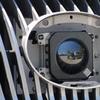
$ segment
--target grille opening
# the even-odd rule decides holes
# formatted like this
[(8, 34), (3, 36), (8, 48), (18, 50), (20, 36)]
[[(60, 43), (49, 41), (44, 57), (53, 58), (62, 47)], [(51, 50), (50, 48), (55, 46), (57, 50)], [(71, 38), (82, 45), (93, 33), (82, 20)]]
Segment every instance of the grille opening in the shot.
[(73, 100), (73, 95), (72, 90), (68, 89), (66, 89), (65, 93), (66, 91), (66, 99), (71, 100)]
[[(32, 18), (32, 12), (28, 1), (26, 0), (16, 0), (16, 2), (20, 9), (22, 13), (25, 18)], [(23, 5), (25, 6), (22, 6)]]
[(36, 10), (40, 17), (41, 16), (46, 14), (46, 8), (44, 2), (41, 0), (30, 0)]
[(60, 10), (60, 6), (57, 0), (45, 0), (45, 1), (48, 5), (52, 11), (53, 12), (61, 11)]
[(30, 94), (30, 96), (31, 100), (34, 100), (32, 99), (37, 100), (36, 94)]
[(10, 41), (8, 34), (7, 29), (5, 25), (5, 23), (3, 19), (2, 16), (3, 17), (1, 14), (2, 18), (1, 16), (0, 19), (0, 25), (1, 23), (0, 28), (0, 32), (4, 45), (6, 50), (12, 50), (11, 44)]
[(61, 92), (60, 94), (60, 89), (56, 87), (53, 87), (54, 91), (54, 94), (55, 100), (61, 100), (61, 94), (60, 96)]
[[(17, 80), (17, 75), (16, 74), (18, 74), (16, 71), (17, 71), (17, 60), (14, 52), (7, 52), (8, 61), (9, 61), (10, 67), (11, 68), (11, 73), (12, 73), (13, 80)], [(15, 88), (17, 83), (17, 82), (14, 82), (15, 83)], [(15, 73), (16, 73), (16, 74)]]
[[(31, 21), (32, 23), (33, 18), (32, 17), (32, 11), (30, 7), (29, 2), (26, 0), (16, 0), (16, 2), (22, 13), (28, 25)], [(25, 6), (22, 6), (23, 5)]]
[(46, 94), (42, 94), (43, 100), (48, 100), (46, 96)]
[[(1, 0), (1, 2), (5, 9), (10, 19), (14, 18), (14, 20), (15, 18), (17, 22), (17, 17), (18, 17), (15, 5), (14, 4), (13, 0), (5, 1), (7, 0)], [(8, 8), (9, 8), (9, 9), (8, 10)]]
[(74, 5), (72, 0), (59, 0), (62, 5), (63, 5), (66, 10), (70, 11), (74, 11)]
[(80, 100), (84, 100), (84, 91), (83, 90), (79, 90), (77, 93), (78, 95), (78, 99)]
[(24, 95), (18, 95), (18, 100), (24, 100)]
[(95, 14), (100, 15), (100, 1), (98, 0), (87, 0), (88, 3)]
[[(4, 7), (4, 10), (5, 8), (7, 15), (8, 13), (9, 18), (11, 21), (11, 23), (14, 19), (16, 24), (17, 23), (19, 28), (21, 29), (20, 23), (18, 17), (18, 13), (14, 3), (13, 0), (5, 1), (7, 0), (1, 0), (1, 2)], [(9, 8), (9, 9), (8, 10), (8, 8)], [(13, 23), (12, 22), (12, 24), (13, 24)]]
[(95, 89), (91, 89), (89, 93), (89, 96), (90, 100), (96, 100), (95, 93)]
[(88, 9), (86, 0), (73, 0), (74, 2), (80, 10), (80, 11), (87, 12), (88, 12)]
[(77, 84), (71, 84), (71, 87), (77, 87), (79, 85)]

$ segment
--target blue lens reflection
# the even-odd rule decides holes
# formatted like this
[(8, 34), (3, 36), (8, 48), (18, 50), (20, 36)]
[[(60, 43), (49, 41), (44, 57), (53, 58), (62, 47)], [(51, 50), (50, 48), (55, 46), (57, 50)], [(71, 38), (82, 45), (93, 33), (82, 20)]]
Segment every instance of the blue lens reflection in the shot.
[(60, 59), (64, 62), (68, 64), (77, 64), (81, 62), (83, 58), (84, 54), (84, 48), (81, 46), (82, 45), (75, 41), (65, 41), (61, 44), (60, 45), (58, 49), (58, 54), (57, 54)]

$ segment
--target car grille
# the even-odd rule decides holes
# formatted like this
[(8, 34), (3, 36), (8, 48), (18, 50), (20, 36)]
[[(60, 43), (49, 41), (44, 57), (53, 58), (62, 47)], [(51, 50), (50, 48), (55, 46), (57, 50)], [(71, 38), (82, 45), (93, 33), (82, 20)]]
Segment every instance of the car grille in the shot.
[(30, 28), (33, 21), (39, 20), (42, 16), (52, 14), (58, 12), (66, 12), (70, 11), (77, 12), (86, 12), (90, 14), (100, 15), (100, 1), (98, 0), (48, 0), (1, 0), (0, 3), (0, 66), (1, 64), (0, 73), (0, 100), (100, 100), (100, 87), (80, 89), (69, 89), (61, 88), (53, 86), (53, 84), (45, 82), (41, 82), (42, 80), (36, 73), (32, 74), (29, 69), (27, 64), (24, 59), (21, 44), (21, 40), (22, 38), (27, 32)]

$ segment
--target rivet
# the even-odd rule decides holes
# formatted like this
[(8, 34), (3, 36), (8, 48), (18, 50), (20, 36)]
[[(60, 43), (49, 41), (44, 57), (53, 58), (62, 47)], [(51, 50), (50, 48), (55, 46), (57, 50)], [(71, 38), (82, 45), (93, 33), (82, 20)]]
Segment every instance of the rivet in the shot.
[(49, 24), (48, 20), (45, 20), (41, 23), (45, 26), (47, 26)]

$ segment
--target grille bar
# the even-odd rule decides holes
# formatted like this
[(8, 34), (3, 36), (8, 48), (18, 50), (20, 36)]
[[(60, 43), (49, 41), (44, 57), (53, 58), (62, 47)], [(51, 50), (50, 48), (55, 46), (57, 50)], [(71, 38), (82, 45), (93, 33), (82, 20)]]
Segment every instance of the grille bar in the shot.
[(6, 75), (8, 80), (9, 86), (11, 93), (11, 95), (13, 100), (18, 100), (16, 93), (16, 91), (14, 85), (13, 79), (11, 73), (10, 67), (9, 64), (6, 53), (2, 40), (0, 35), (0, 49), (2, 56), (3, 60), (6, 73)]
[(100, 100), (100, 88), (96, 88), (96, 100)]
[(2, 89), (0, 84), (0, 86), (0, 100), (5, 100), (5, 99)]
[(73, 100), (78, 100), (77, 92), (78, 91), (74, 89), (73, 92)]
[(46, 10), (47, 14), (51, 14), (52, 12), (48, 5), (44, 4), (46, 5), (47, 12)]
[(66, 97), (65, 89), (63, 88), (61, 88), (61, 100), (67, 100)]
[(59, 3), (60, 7), (60, 11), (65, 12), (66, 12), (65, 8), (62, 6), (63, 5)]
[(42, 93), (41, 94), (41, 89), (39, 77), (35, 72), (34, 74), (35, 79), (36, 91), (38, 100), (43, 100)]
[(94, 14), (92, 10), (88, 4), (88, 13), (90, 14)]
[(84, 98), (85, 100), (89, 100), (89, 90), (85, 89), (84, 92)]
[(53, 85), (49, 83), (48, 84), (48, 88), (49, 96), (50, 100), (55, 100), (53, 88)]
[[(28, 89), (28, 88), (25, 75), (24, 68), (23, 66), (21, 57), (19, 49), (16, 38), (14, 32), (13, 28), (9, 19), (2, 5), (1, 7), (2, 11), (4, 20), (7, 28), (9, 37), (11, 42), (12, 47), (15, 52), (18, 63), (18, 67), (21, 79), (23, 89), (24, 95), (26, 100), (30, 100)], [(5, 66), (6, 66), (6, 65), (5, 64)], [(13, 100), (14, 100), (14, 99), (13, 98)]]

